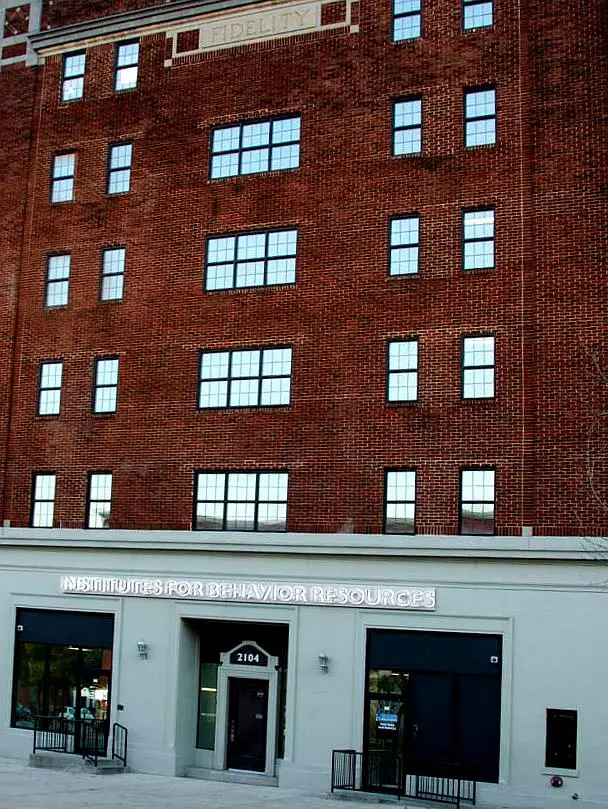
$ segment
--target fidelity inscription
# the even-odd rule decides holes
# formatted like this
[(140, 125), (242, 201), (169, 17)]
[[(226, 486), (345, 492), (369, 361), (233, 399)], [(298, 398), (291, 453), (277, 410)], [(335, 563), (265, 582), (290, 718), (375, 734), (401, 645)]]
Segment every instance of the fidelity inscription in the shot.
[(320, 5), (302, 5), (285, 9), (286, 8), (235, 17), (225, 20), (219, 20), (201, 25), (200, 50), (212, 49), (227, 45), (249, 40), (261, 40), (307, 30), (314, 30), (320, 26)]
[(365, 585), (357, 586), (342, 584), (328, 585), (273, 582), (196, 580), (137, 578), (119, 578), (88, 576), (62, 576), (60, 586), (61, 592), (68, 594), (81, 594), (146, 597), (210, 601), (253, 602), (262, 603), (333, 606), (433, 611), (436, 603), (435, 589), (407, 587), (387, 587), (376, 585)]

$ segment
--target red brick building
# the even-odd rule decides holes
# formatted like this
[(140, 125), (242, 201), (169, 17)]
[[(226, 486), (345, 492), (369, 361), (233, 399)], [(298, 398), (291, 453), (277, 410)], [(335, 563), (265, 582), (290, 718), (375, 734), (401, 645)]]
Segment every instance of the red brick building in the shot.
[[(604, 0), (537, 2), (518, 0), (320, 0), (284, 4), (230, 0), (32, 0), (24, 6), (0, 0), (0, 68), (2, 168), (0, 326), (0, 506), (5, 528), (111, 529), (171, 532), (203, 530), (287, 532), (286, 544), (303, 534), (397, 535), (404, 549), (417, 536), (489, 535), (496, 550), (530, 539), (608, 536), (605, 429), (607, 348), (607, 12)], [(375, 536), (378, 550), (397, 540)]]

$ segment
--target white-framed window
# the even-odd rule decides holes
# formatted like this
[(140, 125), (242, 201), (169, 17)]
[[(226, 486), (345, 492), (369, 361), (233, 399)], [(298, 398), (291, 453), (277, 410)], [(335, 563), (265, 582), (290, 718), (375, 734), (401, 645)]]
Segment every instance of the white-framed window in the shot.
[(64, 306), (68, 305), (69, 293), (69, 282), (71, 262), (71, 254), (52, 255), (47, 257), (47, 269), (45, 285), (45, 307), (50, 308)]
[(46, 473), (38, 472), (33, 474), (32, 479), (32, 498), (30, 520), (30, 527), (38, 527), (53, 528), (56, 482), (56, 475), (53, 473)]
[(393, 0), (393, 41), (397, 42), (400, 41), (416, 39), (421, 36), (422, 12), (422, 0)]
[(495, 212), (493, 208), (481, 208), (477, 209), (463, 210), (462, 215), (463, 243), (463, 270), (493, 269), (495, 265)]
[(393, 341), (388, 342), (387, 398), (388, 402), (407, 401), (416, 401), (418, 396), (418, 338), (413, 338), (405, 340)]
[(197, 471), (195, 475), (195, 495), (193, 525), (195, 530), (253, 531), (286, 531), (287, 522), (288, 473), (284, 471)]
[(241, 233), (207, 238), (205, 270), (205, 287), (207, 291), (294, 283), (296, 277), (297, 229)]
[(393, 217), (390, 222), (389, 235), (389, 275), (394, 276), (419, 274), (419, 242), (420, 218), (416, 213), (402, 216)]
[(138, 77), (139, 47), (139, 40), (135, 40), (127, 42), (118, 43), (116, 49), (116, 56), (114, 86), (115, 91), (122, 91), (136, 88)]
[(295, 168), (299, 167), (301, 116), (271, 118), (258, 121), (215, 127), (211, 133), (211, 152), (210, 177), (213, 179)]
[(402, 155), (411, 155), (420, 154), (422, 150), (422, 100), (421, 96), (417, 96), (393, 101), (393, 154), (397, 156)]
[(62, 86), (61, 84), (61, 101), (67, 101), (76, 100), (83, 97), (84, 89), (84, 81), (86, 62), (86, 51), (81, 51), (77, 53), (68, 54), (63, 57)]
[(132, 143), (127, 142), (110, 145), (109, 151), (107, 194), (118, 194), (127, 193), (130, 189), (131, 164), (132, 160)]
[(416, 480), (416, 469), (395, 469), (385, 471), (385, 494), (384, 533), (409, 534), (415, 533)]
[(51, 183), (51, 202), (55, 203), (72, 202), (74, 195), (74, 185), (76, 161), (76, 152), (66, 153), (53, 155)]
[(493, 26), (493, 0), (463, 0), (463, 30), (470, 30)]
[(466, 468), (461, 470), (460, 503), (460, 534), (487, 535), (494, 534), (495, 526), (495, 470), (491, 468)]
[(261, 349), (243, 349), (224, 351), (202, 351), (200, 358), (200, 372), (198, 406), (202, 409), (211, 408), (256, 407), (290, 405), (292, 347), (272, 347)]
[(119, 378), (119, 358), (115, 357), (105, 357), (95, 359), (94, 377), (93, 408), (93, 413), (111, 413), (116, 411), (117, 407), (118, 382)]
[(465, 336), (462, 340), (462, 398), (469, 399), (493, 398), (495, 394), (495, 337), (491, 335), (482, 335), (480, 336)]
[(123, 298), (125, 266), (126, 262), (126, 247), (112, 247), (103, 249), (102, 254), (102, 265), (100, 297), (102, 301), (120, 300)]
[(63, 365), (63, 361), (48, 361), (40, 363), (37, 409), (37, 415), (42, 416), (59, 415), (61, 407), (61, 398)]
[(481, 87), (465, 90), (464, 95), (465, 141), (465, 147), (474, 147), (488, 145), (494, 145), (496, 141), (496, 89), (492, 87)]
[(90, 472), (88, 476), (86, 514), (86, 528), (110, 528), (110, 521), (112, 497), (112, 474), (108, 472)]

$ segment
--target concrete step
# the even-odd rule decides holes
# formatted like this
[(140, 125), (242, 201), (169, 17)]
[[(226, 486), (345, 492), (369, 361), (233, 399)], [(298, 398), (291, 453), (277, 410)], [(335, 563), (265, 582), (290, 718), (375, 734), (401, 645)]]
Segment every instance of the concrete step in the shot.
[(238, 783), (263, 786), (278, 787), (278, 778), (273, 776), (268, 776), (264, 774), (250, 771), (232, 770), (216, 770), (197, 767), (191, 767), (186, 770), (185, 777), (198, 779), (232, 783)]
[(29, 756), (29, 765), (33, 767), (48, 769), (55, 769), (80, 772), (88, 772), (96, 774), (113, 774), (123, 772), (124, 768), (122, 764), (116, 760), (101, 758), (97, 760), (97, 766), (91, 761), (87, 759), (83, 759), (80, 755), (67, 753), (47, 751), (39, 751)]

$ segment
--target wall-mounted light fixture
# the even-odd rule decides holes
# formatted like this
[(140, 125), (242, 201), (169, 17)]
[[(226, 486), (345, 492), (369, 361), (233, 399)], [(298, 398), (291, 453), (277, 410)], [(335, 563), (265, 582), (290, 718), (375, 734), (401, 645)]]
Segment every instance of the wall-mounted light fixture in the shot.
[(318, 663), (320, 671), (324, 673), (328, 673), (329, 669), (329, 659), (326, 653), (324, 652), (318, 655)]
[(149, 650), (147, 641), (142, 640), (137, 641), (137, 652), (140, 659), (148, 659)]

